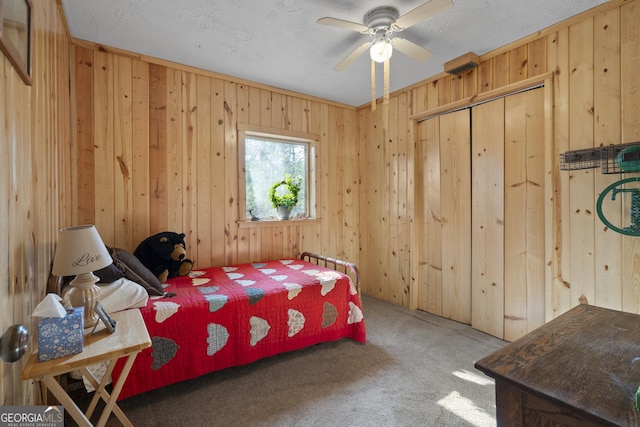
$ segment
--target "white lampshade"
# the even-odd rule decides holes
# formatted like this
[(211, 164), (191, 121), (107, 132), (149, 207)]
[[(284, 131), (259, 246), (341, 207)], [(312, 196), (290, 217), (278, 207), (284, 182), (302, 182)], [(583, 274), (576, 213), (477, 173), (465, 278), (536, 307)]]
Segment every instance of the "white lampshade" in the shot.
[(85, 328), (94, 326), (99, 318), (94, 310), (99, 294), (99, 288), (94, 284), (99, 280), (93, 272), (109, 266), (114, 262), (94, 225), (80, 225), (72, 227), (60, 229), (58, 235), (58, 240), (52, 272), (58, 276), (76, 276), (70, 284), (72, 287), (68, 296), (71, 307), (84, 307), (84, 318)]
[(383, 62), (391, 58), (393, 50), (391, 43), (385, 38), (376, 40), (371, 46), (370, 49), (370, 55), (372, 60), (376, 62)]
[(113, 261), (97, 230), (94, 225), (80, 225), (72, 227), (60, 229), (58, 235), (58, 241), (53, 268), (53, 274), (59, 276), (69, 276), (96, 271), (111, 265)]

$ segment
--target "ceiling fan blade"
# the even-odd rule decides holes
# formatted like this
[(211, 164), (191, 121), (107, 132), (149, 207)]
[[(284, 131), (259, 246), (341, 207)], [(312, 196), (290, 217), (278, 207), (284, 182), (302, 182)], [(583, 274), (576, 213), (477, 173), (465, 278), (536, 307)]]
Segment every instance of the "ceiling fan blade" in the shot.
[(334, 68), (335, 71), (342, 71), (347, 68), (363, 53), (368, 50), (371, 44), (370, 42), (365, 42), (359, 46), (350, 53), (337, 64)]
[(424, 61), (430, 57), (432, 53), (426, 49), (408, 40), (400, 38), (393, 38), (391, 41), (393, 47), (402, 53), (411, 58), (415, 60), (420, 62)]
[(324, 17), (317, 20), (317, 24), (328, 25), (338, 27), (366, 34), (369, 32), (369, 28), (365, 25), (349, 21), (339, 19), (330, 17)]
[(400, 16), (393, 25), (397, 32), (412, 26), (422, 21), (432, 17), (440, 13), (453, 7), (453, 0), (431, 0)]

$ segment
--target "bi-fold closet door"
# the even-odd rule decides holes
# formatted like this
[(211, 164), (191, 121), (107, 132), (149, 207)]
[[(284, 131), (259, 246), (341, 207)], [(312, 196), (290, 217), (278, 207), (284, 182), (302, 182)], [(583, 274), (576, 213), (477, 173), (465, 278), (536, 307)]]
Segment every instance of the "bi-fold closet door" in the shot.
[(490, 101), (423, 121), (418, 125), (420, 166), (418, 166), (421, 213), (423, 224), (419, 247), (418, 308), (451, 319), (470, 324), (477, 329), (510, 341), (518, 338), (544, 322), (544, 154), (545, 150), (544, 89), (537, 88)]

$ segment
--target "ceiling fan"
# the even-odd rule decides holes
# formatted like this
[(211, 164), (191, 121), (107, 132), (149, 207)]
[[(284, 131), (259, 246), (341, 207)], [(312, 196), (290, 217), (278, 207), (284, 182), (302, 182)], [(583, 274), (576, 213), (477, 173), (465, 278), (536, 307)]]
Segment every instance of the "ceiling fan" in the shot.
[(372, 40), (363, 43), (350, 53), (333, 68), (337, 71), (342, 71), (352, 64), (356, 59), (368, 49), (372, 60), (378, 62), (383, 62), (391, 57), (394, 48), (406, 55), (418, 61), (424, 61), (430, 57), (431, 53), (422, 47), (406, 39), (400, 38), (389, 38), (392, 33), (402, 31), (420, 22), (451, 8), (453, 4), (453, 0), (431, 0), (401, 16), (396, 8), (389, 6), (376, 7), (365, 14), (363, 24), (330, 17), (321, 18), (317, 20), (318, 24), (334, 26), (370, 35)]

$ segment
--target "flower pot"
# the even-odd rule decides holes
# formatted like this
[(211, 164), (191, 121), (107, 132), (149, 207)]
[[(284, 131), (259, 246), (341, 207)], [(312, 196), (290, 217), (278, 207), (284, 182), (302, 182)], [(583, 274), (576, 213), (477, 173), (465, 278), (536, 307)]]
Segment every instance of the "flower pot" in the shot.
[(288, 220), (292, 209), (285, 206), (278, 206), (277, 209), (277, 213), (278, 219), (283, 220)]

